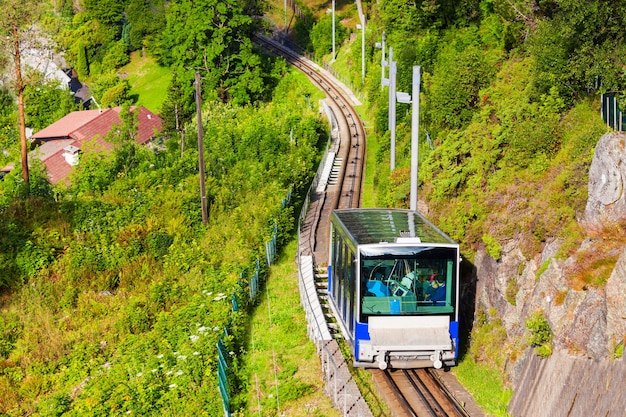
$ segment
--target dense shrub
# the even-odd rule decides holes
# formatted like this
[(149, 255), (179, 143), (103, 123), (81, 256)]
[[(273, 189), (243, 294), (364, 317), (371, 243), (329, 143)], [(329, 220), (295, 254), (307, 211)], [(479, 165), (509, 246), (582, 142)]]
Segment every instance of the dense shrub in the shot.
[(527, 337), (527, 343), (531, 346), (535, 348), (535, 353), (543, 357), (551, 356), (552, 350), (552, 345), (553, 333), (547, 320), (541, 312), (535, 312), (526, 322), (526, 326), (530, 333)]

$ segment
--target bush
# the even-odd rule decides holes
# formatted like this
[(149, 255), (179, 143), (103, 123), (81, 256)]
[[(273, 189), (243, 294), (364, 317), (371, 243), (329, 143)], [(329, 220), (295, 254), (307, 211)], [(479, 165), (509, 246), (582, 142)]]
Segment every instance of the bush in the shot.
[(486, 250), (489, 255), (496, 260), (499, 260), (501, 255), (502, 249), (500, 244), (496, 238), (488, 234), (484, 234), (482, 237), (482, 240), (486, 247)]
[(0, 358), (7, 358), (15, 346), (15, 344), (21, 335), (23, 328), (22, 324), (18, 315), (9, 312), (0, 314)]
[(530, 346), (535, 348), (535, 353), (542, 357), (547, 357), (551, 355), (552, 351), (552, 346), (553, 334), (547, 320), (541, 312), (535, 312), (526, 322), (526, 326), (530, 333), (527, 337), (527, 342)]
[[(312, 43), (315, 54), (321, 57), (332, 51), (332, 13), (321, 18), (319, 22), (313, 25), (310, 34), (311, 43)], [(346, 29), (342, 26), (336, 12), (335, 14), (335, 44), (336, 50), (343, 42), (347, 36)]]

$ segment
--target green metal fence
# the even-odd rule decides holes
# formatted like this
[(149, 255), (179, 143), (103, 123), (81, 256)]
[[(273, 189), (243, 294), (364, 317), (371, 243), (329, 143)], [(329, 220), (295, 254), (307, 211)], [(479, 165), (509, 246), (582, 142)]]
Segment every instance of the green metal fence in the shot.
[(625, 125), (626, 118), (621, 109), (616, 98), (613, 94), (609, 93), (601, 94), (601, 115), (606, 125), (616, 131), (623, 131), (624, 123)]
[[(229, 367), (228, 361), (229, 357), (224, 342), (224, 337), (227, 337), (229, 333), (229, 326), (226, 326), (223, 336), (217, 343), (218, 359), (218, 365), (217, 376), (219, 389), (223, 404), (224, 414), (227, 417), (231, 417), (230, 404), (230, 391), (228, 383), (228, 375), (227, 371)], [(260, 261), (257, 259), (253, 268), (254, 272), (251, 275), (249, 280), (246, 280), (247, 271), (242, 271), (239, 283), (240, 288), (249, 294), (249, 302), (255, 301), (260, 285), (260, 274), (261, 268)], [(276, 222), (273, 228), (273, 232), (271, 238), (265, 245), (267, 266), (269, 266), (274, 262), (277, 250), (278, 232), (278, 226)], [(293, 185), (281, 203), (281, 208), (284, 209), (290, 204), (293, 191)], [(232, 313), (239, 311), (239, 306), (236, 293), (232, 294)]]

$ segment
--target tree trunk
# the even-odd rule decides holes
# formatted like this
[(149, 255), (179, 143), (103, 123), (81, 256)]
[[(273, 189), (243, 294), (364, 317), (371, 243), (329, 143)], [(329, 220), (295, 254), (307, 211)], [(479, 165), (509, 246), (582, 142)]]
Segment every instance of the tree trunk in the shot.
[(24, 89), (24, 84), (21, 71), (21, 57), (19, 45), (19, 37), (17, 24), (15, 24), (13, 29), (14, 33), (14, 51), (16, 75), (16, 87), (18, 103), (18, 112), (21, 146), (21, 154), (22, 172), (23, 178), (26, 184), (26, 189), (29, 190), (29, 178), (28, 155), (28, 145), (26, 135), (25, 115), (24, 106), (24, 99), (23, 95)]

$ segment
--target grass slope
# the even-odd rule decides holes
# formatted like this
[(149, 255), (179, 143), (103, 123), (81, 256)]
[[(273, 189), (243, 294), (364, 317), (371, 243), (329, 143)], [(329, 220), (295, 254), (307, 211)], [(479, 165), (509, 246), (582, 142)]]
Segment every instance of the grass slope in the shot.
[(127, 79), (131, 86), (131, 95), (138, 96), (137, 105), (142, 105), (154, 112), (159, 113), (163, 102), (166, 98), (168, 85), (171, 79), (171, 72), (169, 68), (162, 67), (157, 64), (154, 59), (146, 55), (142, 55), (137, 51), (131, 54), (131, 62), (124, 67), (120, 69), (119, 73), (127, 74)]
[(270, 268), (268, 281), (260, 302), (255, 310), (250, 329), (250, 343), (244, 359), (242, 379), (247, 380), (246, 409), (244, 415), (267, 416), (279, 415), (286, 416), (341, 416), (340, 412), (333, 408), (330, 398), (325, 395), (319, 360), (315, 346), (308, 338), (306, 317), (300, 304), (297, 267), (293, 255), (297, 250), (297, 242), (294, 238), (282, 253), (276, 264)]

